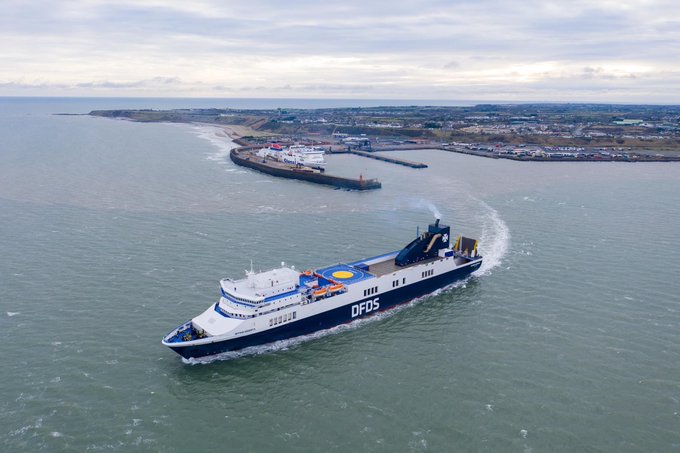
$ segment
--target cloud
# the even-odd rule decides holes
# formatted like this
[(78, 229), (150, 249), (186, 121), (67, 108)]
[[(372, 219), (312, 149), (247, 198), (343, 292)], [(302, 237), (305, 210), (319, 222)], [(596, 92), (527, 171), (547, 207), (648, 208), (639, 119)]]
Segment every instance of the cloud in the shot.
[[(111, 0), (62, 0), (40, 3), (7, 0), (0, 18), (0, 94), (99, 95), (209, 96), (224, 92), (263, 96), (352, 96), (426, 99), (445, 96), (500, 99), (504, 96), (527, 96), (526, 100), (549, 100), (559, 89), (604, 102), (626, 100), (610, 97), (633, 95), (680, 103), (680, 92), (664, 88), (680, 83), (680, 4), (663, 0), (574, 0), (569, 2), (478, 0), (429, 0), (415, 4), (406, 1), (338, 2), (287, 1), (284, 8), (278, 1), (253, 0), (246, 3), (197, 0), (191, 2)], [(599, 87), (591, 93), (586, 87), (596, 80)]]

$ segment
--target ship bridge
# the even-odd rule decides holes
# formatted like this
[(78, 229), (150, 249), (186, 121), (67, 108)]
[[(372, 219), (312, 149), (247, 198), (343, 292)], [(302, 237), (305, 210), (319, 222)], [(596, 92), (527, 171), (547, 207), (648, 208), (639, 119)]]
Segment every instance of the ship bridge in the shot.
[(256, 273), (248, 272), (245, 279), (237, 280), (225, 279), (221, 280), (221, 287), (224, 295), (239, 302), (243, 302), (249, 304), (259, 304), (267, 300), (279, 297), (282, 295), (295, 291), (298, 281), (299, 273), (293, 269), (284, 267), (260, 273)]

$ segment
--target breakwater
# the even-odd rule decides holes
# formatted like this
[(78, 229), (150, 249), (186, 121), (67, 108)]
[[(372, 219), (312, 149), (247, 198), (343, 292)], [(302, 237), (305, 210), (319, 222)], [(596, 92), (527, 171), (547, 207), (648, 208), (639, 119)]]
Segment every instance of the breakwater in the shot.
[(366, 179), (361, 176), (357, 179), (348, 178), (330, 175), (304, 167), (296, 167), (268, 159), (263, 159), (244, 148), (238, 148), (230, 151), (230, 159), (238, 165), (254, 169), (270, 175), (280, 177), (305, 181), (347, 189), (356, 190), (371, 190), (381, 188), (381, 183), (376, 179)]
[(379, 155), (369, 152), (354, 150), (347, 151), (351, 154), (378, 160), (400, 165), (407, 166), (413, 168), (428, 168), (427, 164), (401, 159)]
[(554, 152), (539, 150), (525, 150), (521, 149), (517, 151), (512, 147), (499, 150), (476, 147), (448, 146), (438, 146), (433, 148), (446, 151), (483, 157), (497, 159), (505, 159), (519, 161), (556, 162), (680, 162), (680, 156), (675, 156), (667, 154), (648, 154), (632, 152), (620, 152), (612, 153), (607, 151), (595, 150), (587, 150), (575, 152)]

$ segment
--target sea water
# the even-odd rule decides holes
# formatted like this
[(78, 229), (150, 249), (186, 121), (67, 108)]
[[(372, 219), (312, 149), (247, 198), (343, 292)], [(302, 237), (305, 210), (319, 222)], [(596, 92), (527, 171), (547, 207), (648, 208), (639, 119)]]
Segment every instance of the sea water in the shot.
[[(3, 347), (0, 394), (0, 449), (4, 451), (189, 451), (680, 451), (680, 246), (680, 165), (669, 163), (543, 163), (494, 160), (434, 150), (395, 152), (389, 155), (428, 163), (429, 169), (412, 169), (350, 155), (327, 156), (329, 173), (380, 178), (384, 188), (370, 192), (351, 192), (273, 177), (235, 166), (227, 157), (232, 144), (219, 127), (200, 125), (144, 124), (84, 116), (56, 116), (51, 113), (86, 113), (91, 109), (223, 106), (248, 107), (247, 101), (64, 99), (1, 99), (0, 113), (0, 329)], [(285, 263), (301, 269), (371, 256), (400, 248), (433, 218), (430, 208), (437, 208), (454, 233), (479, 238), (485, 266), (472, 278), (375, 317), (305, 337), (188, 362), (160, 344), (163, 335), (216, 301), (220, 277), (242, 277), (252, 260), (256, 269), (268, 269)], [(256, 105), (276, 108), (277, 100), (270, 100)], [(291, 106), (307, 107), (304, 101), (289, 101)]]

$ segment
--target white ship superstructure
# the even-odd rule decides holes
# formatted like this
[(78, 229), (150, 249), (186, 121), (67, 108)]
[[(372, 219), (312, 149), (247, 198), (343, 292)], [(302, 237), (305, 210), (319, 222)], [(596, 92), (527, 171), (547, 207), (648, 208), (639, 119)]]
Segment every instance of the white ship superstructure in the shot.
[(277, 144), (273, 144), (268, 147), (262, 148), (257, 152), (258, 156), (264, 158), (270, 158), (280, 162), (287, 163), (293, 165), (300, 165), (312, 167), (322, 167), (326, 165), (324, 157), (325, 151), (318, 148), (302, 145), (292, 145), (288, 147), (283, 147)]

